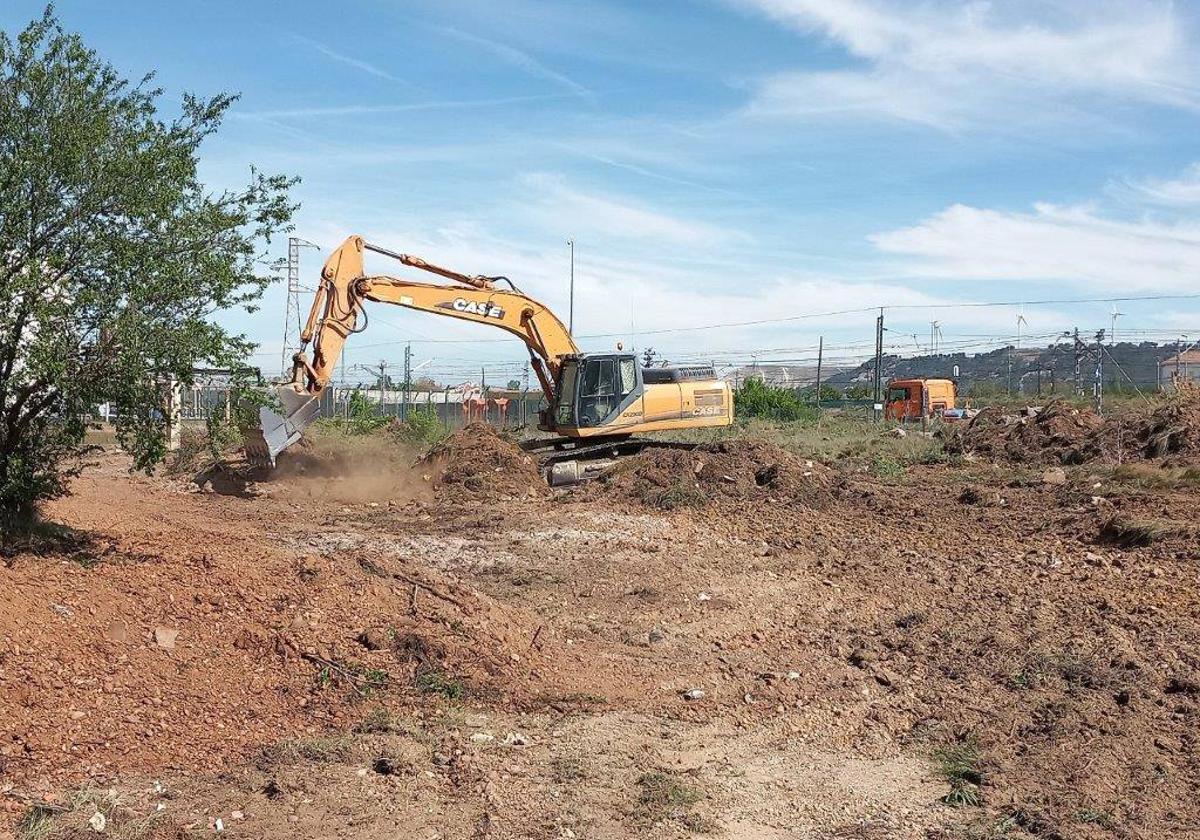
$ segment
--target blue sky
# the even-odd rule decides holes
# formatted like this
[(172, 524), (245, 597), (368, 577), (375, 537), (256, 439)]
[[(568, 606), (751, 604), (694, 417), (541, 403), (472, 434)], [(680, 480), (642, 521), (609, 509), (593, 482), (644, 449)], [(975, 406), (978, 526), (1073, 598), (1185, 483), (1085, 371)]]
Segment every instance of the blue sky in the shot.
[[(914, 352), (928, 345), (931, 319), (940, 321), (944, 347), (996, 345), (1015, 336), (1020, 313), (1026, 341), (1077, 325), (1088, 331), (1112, 324), (1110, 303), (963, 309), (954, 303), (1200, 293), (1200, 49), (1200, 17), (1191, 3), (1085, 0), (902, 3), (879, 0), (696, 0), (692, 2), (563, 2), (448, 0), (259, 3), (63, 2), (56, 7), (64, 23), (131, 77), (154, 69), (172, 105), (183, 91), (241, 93), (222, 130), (203, 150), (203, 174), (215, 188), (237, 185), (250, 165), (301, 176), (296, 234), (330, 249), (349, 233), (471, 273), (504, 274), (566, 315), (567, 238), (576, 239), (576, 330), (585, 349), (652, 345), (676, 360), (805, 359), (822, 334), (837, 358), (869, 354), (874, 316), (863, 312), (749, 326), (692, 328), (889, 305), (889, 343)], [(350, 342), (348, 365), (400, 361), (406, 339), (423, 370), (457, 382), (484, 363), (502, 380), (525, 357), (519, 343), (481, 328), (375, 305), (370, 331)], [(1200, 337), (1200, 301), (1119, 302), (1118, 337)], [(227, 322), (261, 342), (260, 365), (275, 372), (283, 327), (283, 290), (275, 286), (254, 315), (231, 313)], [(40, 2), (4, 0), (0, 25), (10, 33), (40, 12)], [(311, 282), (322, 257), (305, 250), (304, 275)]]

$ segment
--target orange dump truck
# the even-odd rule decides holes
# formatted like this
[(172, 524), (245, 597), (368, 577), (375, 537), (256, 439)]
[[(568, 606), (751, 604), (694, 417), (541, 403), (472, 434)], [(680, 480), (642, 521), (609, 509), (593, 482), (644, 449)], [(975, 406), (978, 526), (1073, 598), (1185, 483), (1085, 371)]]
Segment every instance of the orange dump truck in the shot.
[(888, 382), (885, 418), (894, 421), (914, 421), (938, 415), (956, 409), (956, 387), (954, 381), (949, 379), (893, 379)]

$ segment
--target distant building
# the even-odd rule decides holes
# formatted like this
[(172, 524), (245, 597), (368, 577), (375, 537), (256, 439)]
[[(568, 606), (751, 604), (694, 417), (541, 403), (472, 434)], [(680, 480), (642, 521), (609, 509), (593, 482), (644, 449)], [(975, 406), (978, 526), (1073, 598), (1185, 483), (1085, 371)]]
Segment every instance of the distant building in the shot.
[(1176, 381), (1182, 380), (1200, 384), (1200, 349), (1194, 349), (1173, 355), (1161, 361), (1159, 365), (1159, 379), (1160, 387), (1163, 391), (1170, 392), (1174, 390)]

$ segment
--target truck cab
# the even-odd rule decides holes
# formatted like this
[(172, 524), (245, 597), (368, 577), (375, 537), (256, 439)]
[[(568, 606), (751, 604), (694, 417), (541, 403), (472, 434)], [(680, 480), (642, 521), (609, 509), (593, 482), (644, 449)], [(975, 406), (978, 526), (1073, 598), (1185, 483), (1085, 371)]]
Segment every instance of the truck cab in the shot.
[(885, 406), (885, 419), (898, 422), (915, 421), (938, 416), (956, 407), (956, 387), (954, 381), (949, 379), (893, 379), (888, 382)]

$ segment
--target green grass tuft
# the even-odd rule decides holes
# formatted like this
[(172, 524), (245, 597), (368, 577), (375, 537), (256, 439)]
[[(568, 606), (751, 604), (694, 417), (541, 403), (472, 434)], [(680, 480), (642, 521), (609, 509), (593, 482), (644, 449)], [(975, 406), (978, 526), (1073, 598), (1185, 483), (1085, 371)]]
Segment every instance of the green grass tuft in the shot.
[(415, 681), (417, 689), (424, 693), (439, 694), (450, 700), (462, 700), (467, 694), (466, 688), (461, 681), (446, 674), (440, 670), (432, 669), (418, 673)]
[(974, 738), (943, 746), (936, 750), (933, 755), (938, 775), (950, 785), (950, 790), (941, 800), (952, 807), (973, 807), (981, 805), (983, 800), (981, 789), (984, 779), (984, 775), (979, 765), (981, 757), (981, 750)]

